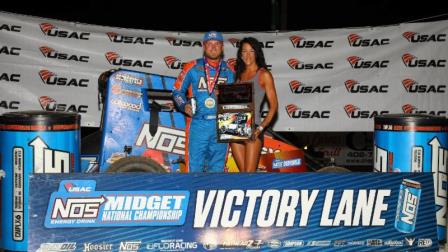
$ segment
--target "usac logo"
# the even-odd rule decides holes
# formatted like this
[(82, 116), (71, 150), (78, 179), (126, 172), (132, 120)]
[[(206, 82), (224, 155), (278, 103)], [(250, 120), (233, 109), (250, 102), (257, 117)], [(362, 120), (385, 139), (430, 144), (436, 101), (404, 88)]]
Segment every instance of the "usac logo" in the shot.
[(1, 25), (0, 26), (0, 31), (6, 31), (17, 32), (21, 32), (21, 28), (23, 27), (17, 25), (3, 24)]
[(188, 40), (178, 39), (174, 37), (166, 37), (166, 39), (171, 46), (175, 46), (177, 47), (181, 46), (182, 47), (196, 47), (194, 46), (202, 47), (202, 45), (201, 41), (196, 41), (198, 40), (192, 41), (194, 40)]
[(330, 117), (330, 112), (329, 110), (319, 111), (315, 111), (303, 110), (296, 105), (294, 104), (288, 104), (285, 108), (287, 113), (290, 118), (297, 119), (299, 118), (304, 119), (329, 119)]
[(76, 55), (71, 55), (64, 53), (59, 52), (54, 49), (47, 46), (43, 46), (39, 47), (39, 49), (44, 56), (44, 57), (49, 58), (57, 59), (62, 60), (72, 61), (88, 63), (89, 61), (89, 56), (84, 55), (80, 56)]
[(420, 84), (414, 80), (409, 78), (402, 80), (402, 84), (407, 93), (445, 93), (446, 91), (446, 85), (424, 85)]
[(83, 40), (89, 40), (90, 33), (84, 32), (75, 32), (63, 30), (58, 28), (52, 24), (50, 23), (41, 23), (39, 26), (41, 30), (46, 36), (64, 38), (74, 39)]
[(20, 106), (19, 108), (20, 102), (18, 101), (12, 101), (4, 100), (0, 100), (0, 108), (6, 109), (17, 110), (20, 108)]
[(390, 39), (386, 38), (382, 39), (365, 39), (357, 34), (353, 34), (355, 33), (348, 35), (348, 41), (350, 46), (353, 47), (364, 47), (381, 46), (390, 44)]
[(48, 111), (70, 112), (85, 113), (87, 113), (88, 106), (86, 105), (76, 105), (72, 104), (70, 105), (58, 103), (52, 98), (48, 96), (40, 96), (39, 98), (39, 102), (43, 110)]
[(44, 84), (50, 85), (63, 86), (87, 87), (88, 87), (89, 80), (87, 79), (79, 79), (71, 78), (61, 77), (54, 73), (46, 69), (42, 69), (44, 70), (39, 71), (39, 75)]
[(405, 53), (402, 57), (403, 62), (406, 67), (415, 68), (413, 67), (422, 68), (427, 68), (432, 67), (437, 68), (446, 66), (446, 60), (444, 59), (437, 60), (433, 59), (419, 59), (415, 56), (409, 53)]
[(105, 56), (109, 64), (118, 66), (133, 67), (148, 68), (152, 68), (153, 61), (147, 60), (139, 60), (123, 58), (117, 53), (112, 51), (108, 52), (106, 52)]
[(293, 80), (289, 82), (290, 89), (292, 93), (299, 94), (303, 94), (322, 93), (329, 93), (331, 88), (331, 86), (330, 85), (320, 86), (308, 86), (301, 82), (296, 80)]
[(357, 69), (380, 68), (387, 68), (389, 63), (389, 60), (375, 61), (369, 61), (357, 56), (351, 56), (347, 58), (347, 60), (350, 64), (352, 68)]
[(107, 32), (106, 34), (111, 42), (116, 43), (135, 44), (149, 45), (153, 45), (154, 43), (154, 38), (150, 37), (140, 37), (128, 36), (124, 36), (114, 32)]
[(294, 48), (329, 48), (333, 47), (334, 40), (308, 40), (303, 37), (295, 35), (289, 38)]
[(348, 104), (344, 106), (344, 109), (348, 117), (352, 119), (361, 119), (372, 118), (378, 115), (387, 114), (390, 112), (388, 111), (376, 111), (362, 110), (358, 107), (352, 104)]
[(21, 76), (20, 74), (12, 73), (5, 73), (5, 72), (0, 74), (0, 81), (13, 82), (20, 82), (20, 78)]
[(446, 111), (442, 110), (420, 110), (415, 106), (411, 104), (404, 104), (402, 107), (402, 109), (403, 113), (410, 114), (427, 114), (440, 116), (444, 116), (446, 115)]
[(408, 31), (407, 31), (402, 34), (402, 35), (408, 42), (413, 43), (435, 42), (445, 42), (446, 40), (446, 34), (421, 34), (416, 32)]
[(328, 69), (333, 69), (333, 64), (332, 62), (322, 63), (305, 63), (298, 60), (294, 58), (292, 58), (287, 61), (287, 63), (291, 69), (296, 70), (309, 70)]
[(387, 93), (388, 91), (389, 86), (387, 85), (364, 85), (360, 84), (357, 80), (349, 79), (344, 82), (346, 89), (349, 93)]
[(21, 48), (15, 47), (2, 46), (0, 49), (0, 54), (11, 55), (16, 56), (20, 56), (20, 54)]

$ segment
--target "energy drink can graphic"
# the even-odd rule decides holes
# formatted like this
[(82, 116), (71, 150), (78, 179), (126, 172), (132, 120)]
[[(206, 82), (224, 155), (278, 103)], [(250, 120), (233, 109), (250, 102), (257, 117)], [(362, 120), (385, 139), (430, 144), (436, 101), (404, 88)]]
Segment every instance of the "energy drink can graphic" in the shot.
[(448, 150), (448, 118), (426, 114), (388, 114), (375, 117), (374, 146), (374, 167), (376, 172), (432, 172), (434, 180), (434, 191), (436, 214), (438, 239), (441, 243), (446, 240), (447, 220), (447, 190), (446, 186), (447, 182)]
[(405, 233), (411, 233), (415, 231), (416, 224), (421, 193), (421, 185), (419, 182), (404, 178), (400, 186), (400, 190), (398, 200), (395, 221), (394, 227), (400, 232)]
[[(5, 172), (5, 176), (2, 180), (1, 186), (2, 200), (1, 243), (0, 247), (9, 251), (28, 251), (27, 245), (28, 241), (28, 195), (31, 190), (28, 186), (29, 175), (35, 173), (66, 173), (79, 172), (80, 134), (80, 115), (72, 113), (38, 111), (7, 112), (0, 116), (0, 166)], [(36, 191), (40, 188), (31, 188)]]

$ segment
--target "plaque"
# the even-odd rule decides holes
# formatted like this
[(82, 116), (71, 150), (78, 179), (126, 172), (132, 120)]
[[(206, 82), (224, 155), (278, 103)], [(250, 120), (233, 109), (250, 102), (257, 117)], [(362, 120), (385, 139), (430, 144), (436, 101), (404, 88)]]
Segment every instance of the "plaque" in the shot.
[(223, 84), (218, 85), (217, 112), (217, 128), (218, 142), (237, 142), (252, 139), (252, 134), (254, 130), (255, 115), (254, 111), (253, 94), (253, 82), (247, 82), (245, 83)]

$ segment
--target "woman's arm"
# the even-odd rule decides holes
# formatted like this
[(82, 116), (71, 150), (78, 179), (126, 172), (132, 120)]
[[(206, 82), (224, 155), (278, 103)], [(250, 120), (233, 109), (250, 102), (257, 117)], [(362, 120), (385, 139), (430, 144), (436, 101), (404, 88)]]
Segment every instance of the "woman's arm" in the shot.
[(278, 102), (274, 81), (272, 75), (269, 71), (266, 70), (261, 72), (260, 81), (260, 83), (264, 86), (266, 94), (267, 99), (269, 104), (269, 110), (267, 115), (263, 121), (262, 120), (261, 125), (264, 129), (265, 128), (270, 125), (270, 124), (274, 117), (277, 112), (278, 106)]

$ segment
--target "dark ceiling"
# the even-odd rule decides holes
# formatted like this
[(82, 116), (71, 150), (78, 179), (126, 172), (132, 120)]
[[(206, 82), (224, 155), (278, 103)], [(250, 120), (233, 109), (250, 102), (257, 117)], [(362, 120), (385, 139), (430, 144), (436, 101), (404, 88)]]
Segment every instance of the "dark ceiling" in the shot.
[(128, 28), (155, 30), (186, 31), (204, 31), (214, 29), (222, 31), (258, 31), (281, 30), (294, 30), (351, 27), (385, 25), (422, 19), (433, 20), (448, 19), (448, 8), (439, 1), (429, 0), (416, 4), (411, 1), (395, 0), (378, 0), (374, 1), (348, 0), (321, 1), (317, 0), (262, 0), (192, 1), (176, 1), (172, 0), (154, 1), (141, 1), (129, 0), (116, 2), (101, 0), (56, 1), (45, 1), (15, 0), (3, 2), (0, 6), (0, 10), (31, 15), (85, 23)]

